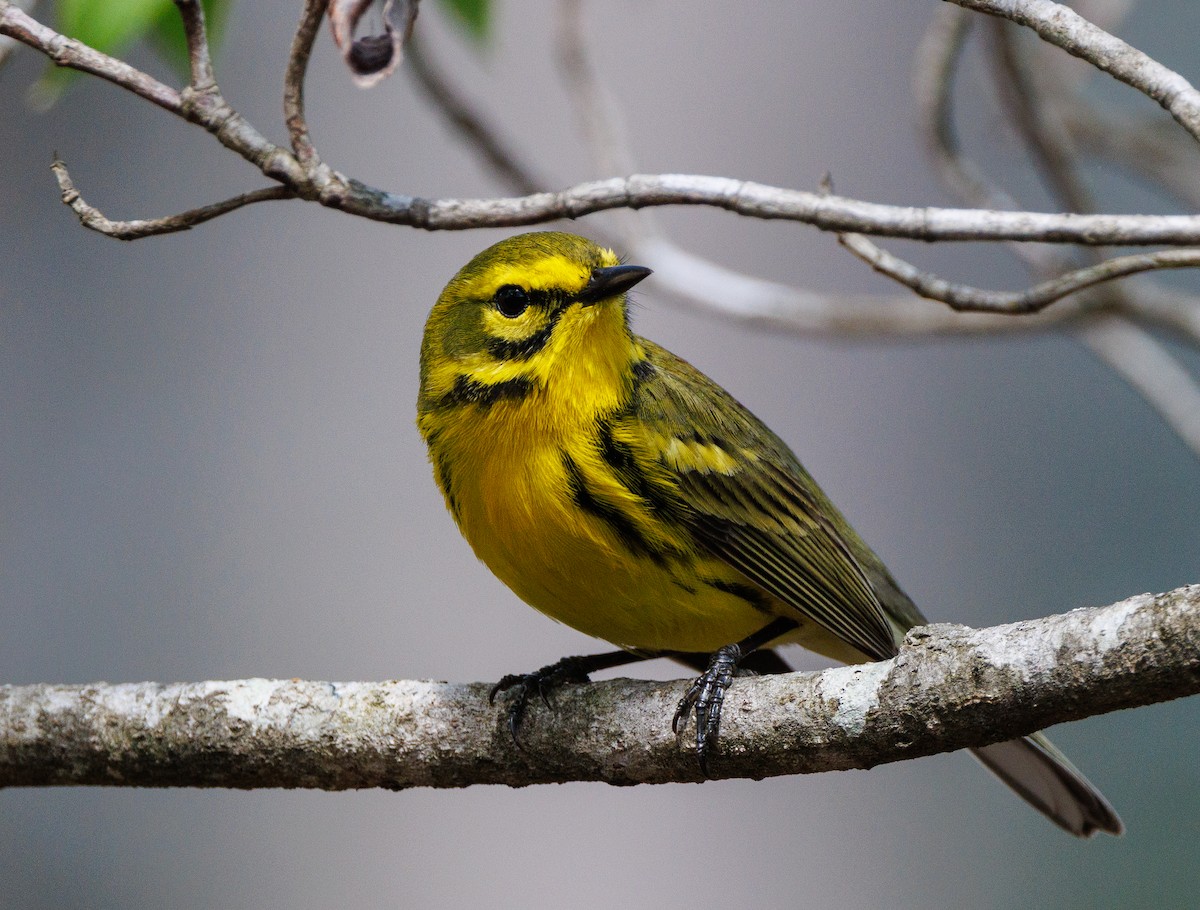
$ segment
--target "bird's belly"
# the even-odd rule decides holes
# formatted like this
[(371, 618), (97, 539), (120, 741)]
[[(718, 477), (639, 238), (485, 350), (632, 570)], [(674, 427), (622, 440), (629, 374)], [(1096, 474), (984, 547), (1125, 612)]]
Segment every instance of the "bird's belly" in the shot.
[[(585, 633), (627, 648), (708, 652), (752, 634), (779, 614), (770, 598), (740, 596), (754, 593), (735, 571), (714, 558), (688, 548), (652, 556), (630, 548), (610, 522), (581, 508), (573, 498), (560, 449), (550, 448), (532, 452), (526, 447), (518, 459), (492, 458), (486, 468), (466, 473), (472, 479), (456, 490), (462, 531), (479, 558), (524, 601), (542, 612)], [(640, 515), (645, 538), (656, 539), (653, 525)]]

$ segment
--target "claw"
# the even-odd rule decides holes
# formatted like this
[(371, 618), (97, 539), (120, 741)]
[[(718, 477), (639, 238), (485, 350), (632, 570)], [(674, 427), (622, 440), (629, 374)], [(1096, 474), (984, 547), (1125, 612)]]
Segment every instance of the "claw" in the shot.
[(523, 749), (519, 737), (519, 731), (531, 694), (536, 691), (544, 705), (550, 708), (549, 695), (558, 686), (568, 683), (586, 683), (590, 681), (588, 674), (582, 665), (583, 661), (579, 658), (568, 657), (528, 674), (508, 674), (493, 686), (489, 694), (489, 704), (494, 704), (497, 695), (501, 692), (512, 692), (507, 718), (507, 724), (514, 743), (519, 749)]

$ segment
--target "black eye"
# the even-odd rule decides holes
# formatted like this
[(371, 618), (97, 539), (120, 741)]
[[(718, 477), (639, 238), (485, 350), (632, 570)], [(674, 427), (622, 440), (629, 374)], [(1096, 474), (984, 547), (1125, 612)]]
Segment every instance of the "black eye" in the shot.
[(516, 285), (506, 285), (499, 288), (496, 292), (493, 299), (498, 310), (507, 318), (515, 318), (521, 315), (530, 305), (529, 293), (524, 289)]

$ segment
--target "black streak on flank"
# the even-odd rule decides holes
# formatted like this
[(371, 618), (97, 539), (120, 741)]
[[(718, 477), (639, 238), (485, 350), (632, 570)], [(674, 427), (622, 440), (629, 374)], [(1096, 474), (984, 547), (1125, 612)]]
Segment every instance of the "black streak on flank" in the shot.
[(671, 503), (662, 490), (658, 489), (650, 483), (636, 462), (631, 449), (628, 445), (614, 439), (612, 422), (606, 420), (598, 423), (597, 440), (602, 458), (612, 469), (622, 485), (645, 502), (647, 506), (657, 514), (664, 515), (671, 511)]
[(604, 522), (615, 535), (635, 554), (649, 558), (658, 565), (663, 565), (665, 561), (662, 553), (649, 542), (628, 516), (615, 506), (597, 497), (589, 488), (581, 470), (570, 454), (564, 451), (561, 455), (573, 501), (581, 510)]
[(475, 404), (485, 409), (500, 401), (521, 401), (534, 389), (532, 380), (520, 377), (495, 383), (481, 383), (461, 374), (456, 380), (453, 389), (439, 400), (437, 407), (442, 409), (465, 404)]
[(452, 476), (449, 466), (449, 459), (443, 456), (434, 458), (434, 468), (445, 496), (449, 508), (456, 521), (460, 519), (459, 505), (455, 494)]
[(751, 585), (739, 582), (716, 579), (706, 579), (706, 583), (711, 587), (737, 597), (747, 602), (757, 611), (768, 614), (772, 612), (767, 596), (759, 589)]

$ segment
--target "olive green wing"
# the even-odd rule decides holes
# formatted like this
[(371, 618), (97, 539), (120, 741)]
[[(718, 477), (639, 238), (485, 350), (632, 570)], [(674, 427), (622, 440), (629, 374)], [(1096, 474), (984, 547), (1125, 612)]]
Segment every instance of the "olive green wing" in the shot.
[[(904, 615), (890, 622), (872, 581), (874, 576), (899, 591), (884, 568), (814, 482), (787, 446), (753, 415), (712, 380), (661, 347), (644, 340), (649, 366), (640, 369), (633, 404), (642, 444), (635, 448), (638, 458), (657, 461), (653, 474), (672, 487), (680, 519), (700, 546), (742, 573), (757, 586), (821, 625), (869, 657), (884, 660), (896, 652), (897, 629), (917, 624)], [(919, 622), (921, 616), (901, 592), (901, 614), (908, 607)]]

